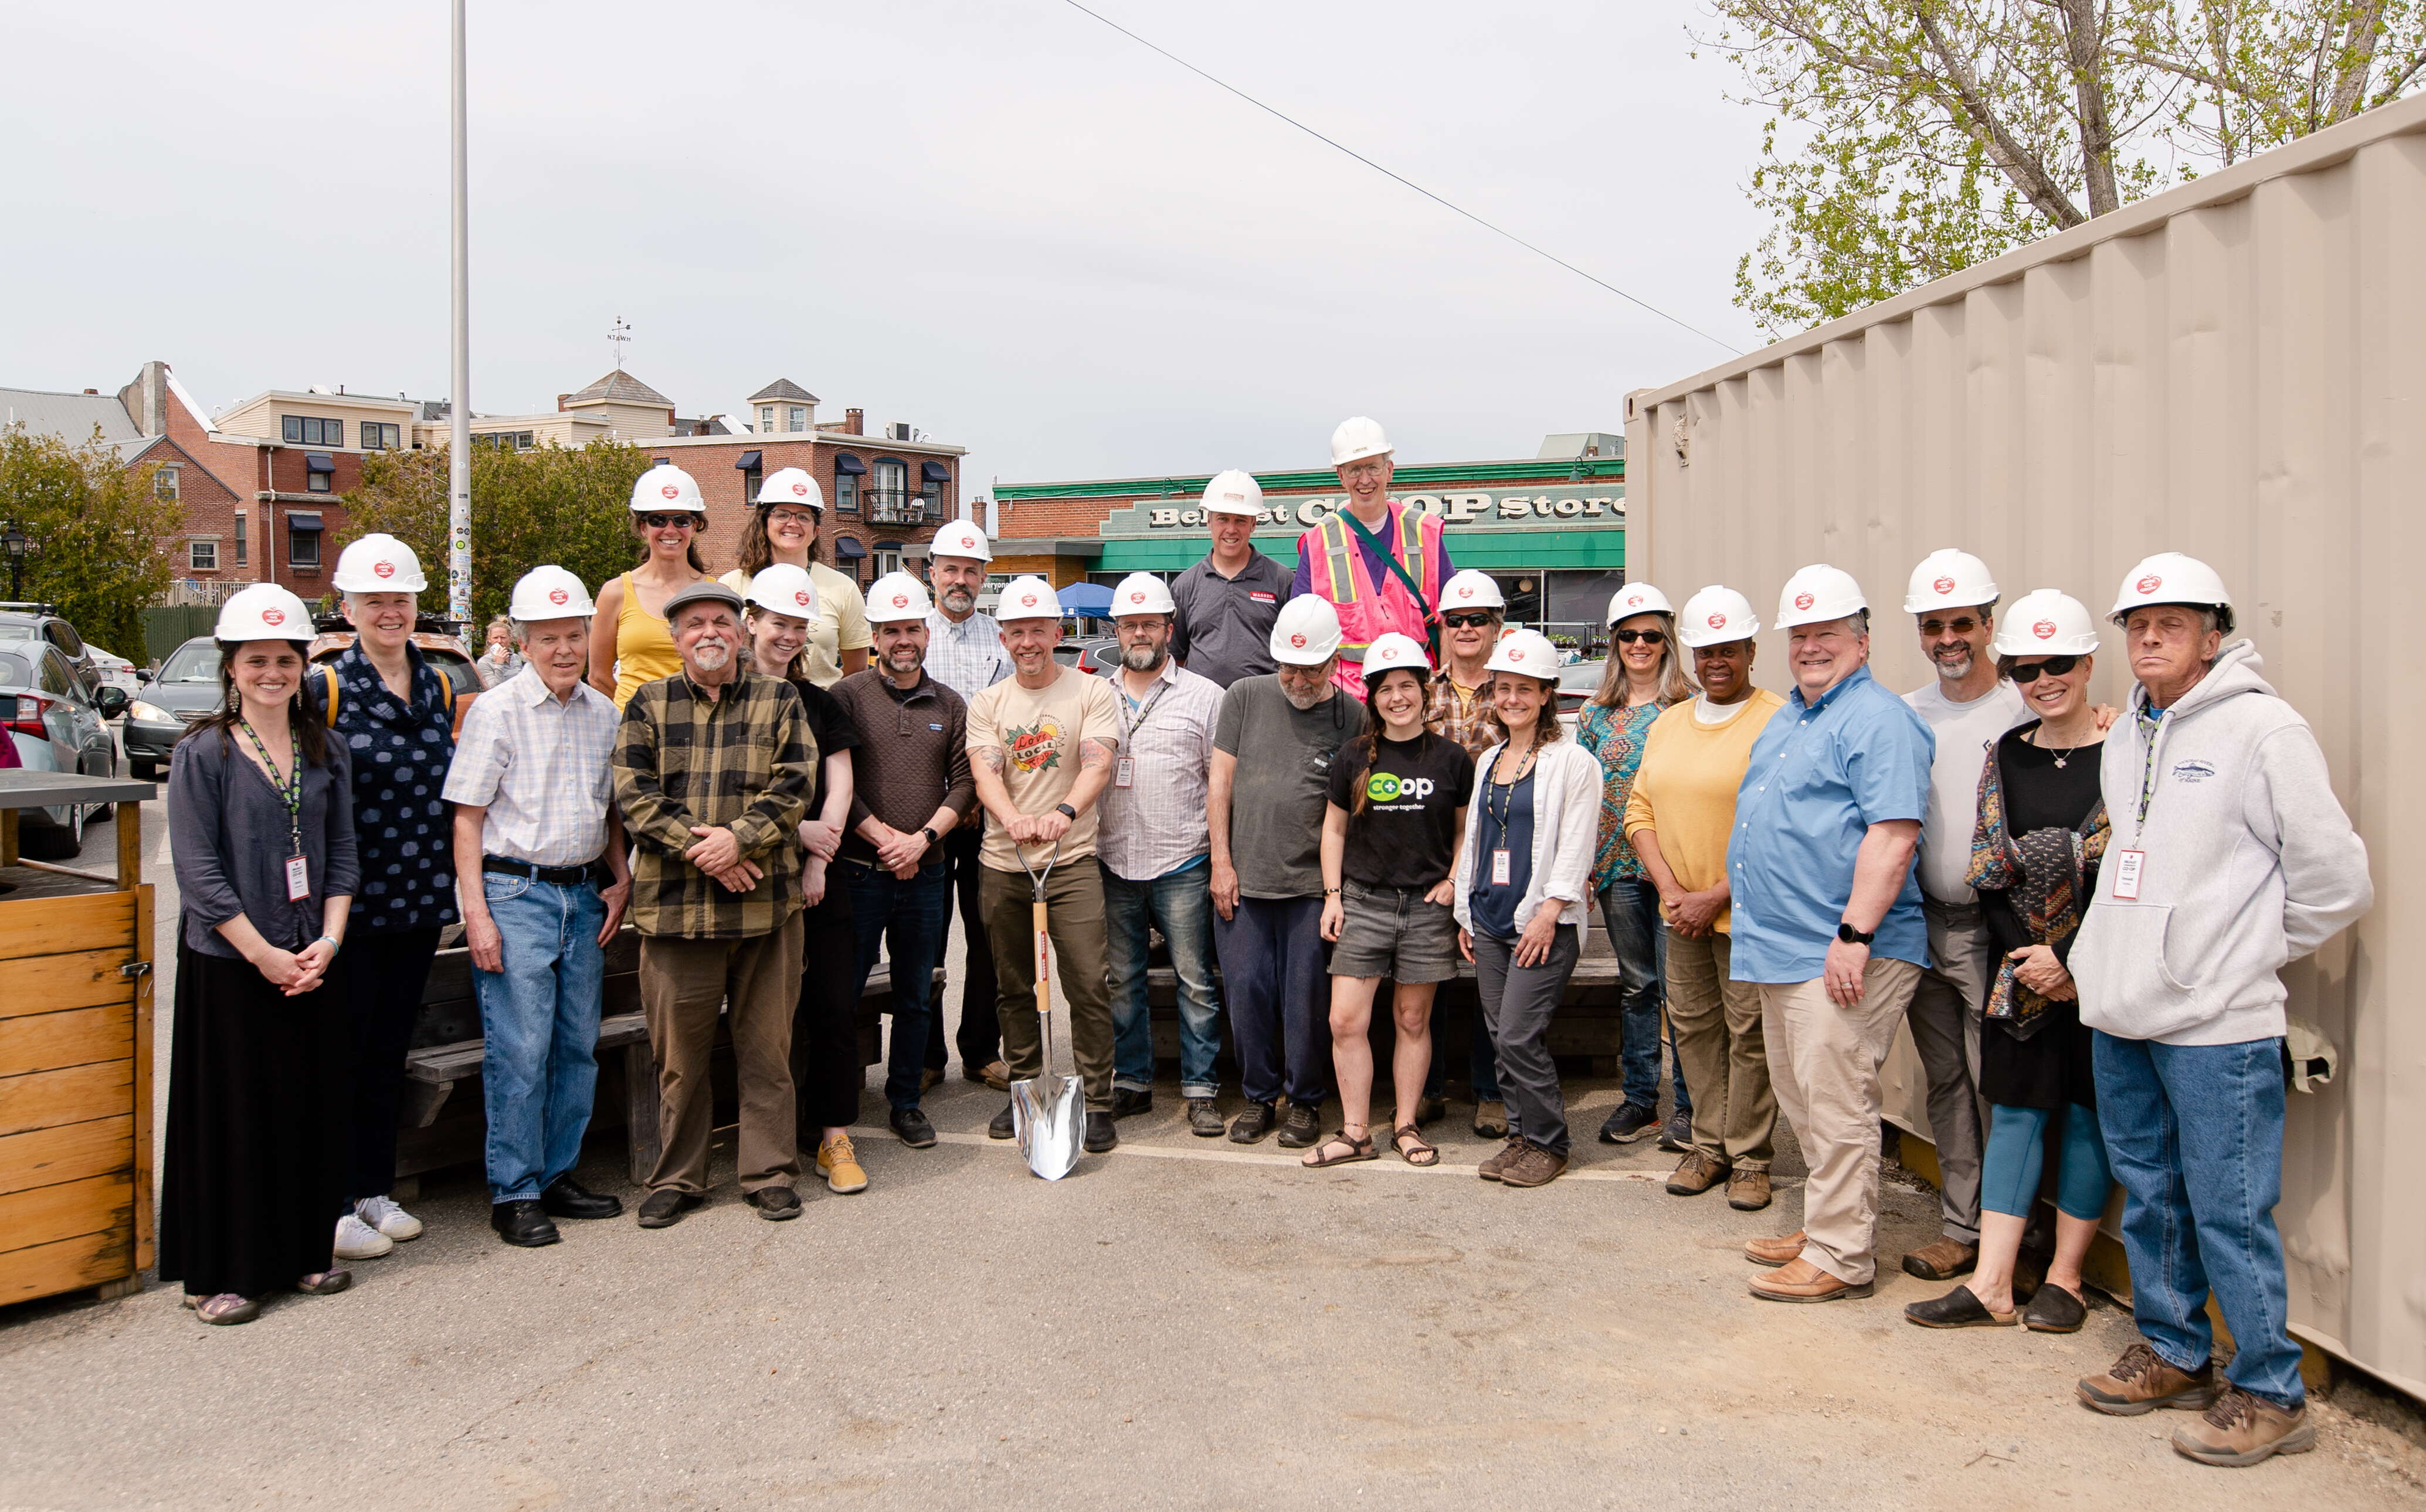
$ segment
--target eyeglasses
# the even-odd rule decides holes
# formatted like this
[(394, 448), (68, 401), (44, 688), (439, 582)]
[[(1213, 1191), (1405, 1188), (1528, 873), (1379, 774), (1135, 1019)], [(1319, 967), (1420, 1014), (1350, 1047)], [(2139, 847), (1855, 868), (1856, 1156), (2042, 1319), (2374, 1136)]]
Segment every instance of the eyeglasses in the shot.
[(1448, 612), (1442, 615), (1442, 623), (1448, 628), (1488, 628), (1493, 622), (1495, 617), (1486, 612)]
[(2014, 665), (2009, 675), (2017, 685), (2027, 685), (2034, 681), (2043, 673), (2053, 676), (2062, 676), (2069, 673), (2078, 666), (2078, 656), (2071, 654), (2051, 656), (2040, 662)]
[(643, 513), (639, 519), (645, 528), (654, 529), (671, 528), (675, 526), (697, 527), (697, 519), (691, 512)]
[(1666, 636), (1661, 630), (1615, 630), (1612, 636), (1618, 643), (1628, 644), (1642, 642), (1655, 647), (1664, 644)]
[(785, 507), (768, 508), (766, 517), (768, 523), (783, 523), (814, 526), (818, 523), (818, 516), (813, 511)]
[(1920, 620), (1918, 628), (1923, 636), (1935, 638), (1950, 631), (1957, 635), (1968, 635), (1980, 627), (1981, 621), (1968, 616), (1947, 620), (1932, 619)]

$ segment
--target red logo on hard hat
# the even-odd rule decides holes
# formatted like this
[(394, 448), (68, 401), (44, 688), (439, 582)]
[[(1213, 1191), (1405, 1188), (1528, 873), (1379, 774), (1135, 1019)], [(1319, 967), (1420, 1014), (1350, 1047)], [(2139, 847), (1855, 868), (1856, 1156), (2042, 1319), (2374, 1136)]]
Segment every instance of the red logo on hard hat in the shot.
[(795, 592), (796, 603), (802, 606), (808, 605), (810, 602), (810, 595), (806, 590), (801, 589)]
[(1471, 584), (1460, 587), (1458, 596), (1463, 599), (1472, 599), (1475, 590)]
[(264, 609), (261, 613), (261, 617), (264, 622), (270, 625), (276, 625), (283, 624), (284, 618), (283, 611), (273, 607)]
[(1951, 593), (1955, 587), (1955, 580), (1949, 576), (1941, 576), (1933, 580), (1933, 587), (1939, 594)]
[(1507, 657), (1512, 662), (1520, 662), (1525, 659), (1525, 653), (1521, 647), (1508, 649)]
[(1712, 629), (1724, 628), (1726, 621), (1726, 617), (1722, 613), (1712, 613), (1707, 617), (1706, 623)]
[(1642, 597), (1638, 593), (1629, 596), (1626, 601), (1629, 607), (1639, 607), (1643, 601)]
[(661, 487), (661, 496), (668, 500), (673, 500), (679, 497), (679, 487), (671, 484), (666, 484)]
[(2161, 577), (2156, 574), (2150, 574), (2138, 580), (2135, 586), (2137, 591), (2143, 594), (2155, 592), (2161, 585)]
[(1797, 609), (1808, 609), (1813, 605), (1814, 600), (1813, 596), (1808, 593), (1798, 594), (1794, 602)]
[(372, 571), (377, 575), (382, 578), (392, 577), (396, 570), (394, 564), (389, 561), (382, 560), (374, 564)]
[(1038, 603), (1037, 598), (1033, 593), (1023, 594), (1021, 601), (1023, 606), (1032, 607)]
[(1129, 597), (1133, 603), (1142, 603), (1144, 596), (1140, 590), (1133, 590)]
[(797, 482), (792, 485), (792, 491), (796, 496), (806, 496), (809, 491), (809, 486), (804, 482)]
[(906, 607), (908, 601), (905, 593), (897, 592), (892, 598), (892, 605), (898, 608)]
[(2035, 623), (2032, 628), (2035, 635), (2042, 639), (2054, 637), (2058, 628), (2054, 621), (2043, 619)]
[(548, 597), (551, 603), (560, 605), (569, 602), (569, 593), (564, 589), (559, 587), (549, 590)]
[(1306, 637), (1302, 634), (1293, 634), (1290, 637), (1290, 643), (1294, 649), (1303, 649), (1306, 644)]

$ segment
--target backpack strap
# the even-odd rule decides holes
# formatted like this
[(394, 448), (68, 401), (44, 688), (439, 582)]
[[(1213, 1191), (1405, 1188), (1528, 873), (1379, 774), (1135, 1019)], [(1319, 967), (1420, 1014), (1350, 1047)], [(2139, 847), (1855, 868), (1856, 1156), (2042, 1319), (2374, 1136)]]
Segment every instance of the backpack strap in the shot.
[[(335, 727), (339, 704), (339, 681), (333, 665), (324, 663), (318, 669), (326, 684), (326, 722), (331, 729)], [(451, 680), (445, 672), (433, 668), (432, 671), (441, 684), (441, 704), (451, 721), (456, 706), (456, 692)]]
[(339, 703), (339, 682), (333, 666), (323, 664), (319, 669), (326, 685), (326, 708), (325, 724), (332, 729), (335, 729)]

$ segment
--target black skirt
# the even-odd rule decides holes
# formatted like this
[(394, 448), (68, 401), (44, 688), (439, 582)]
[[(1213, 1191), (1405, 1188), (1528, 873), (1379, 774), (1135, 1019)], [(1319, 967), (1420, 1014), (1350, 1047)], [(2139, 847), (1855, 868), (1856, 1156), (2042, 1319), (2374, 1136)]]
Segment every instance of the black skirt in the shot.
[(351, 1032), (342, 983), (343, 955), (323, 987), (300, 997), (285, 998), (249, 962), (195, 952), (180, 939), (158, 1242), (158, 1278), (183, 1281), (187, 1295), (260, 1296), (332, 1267), (334, 1226), (345, 1209)]

